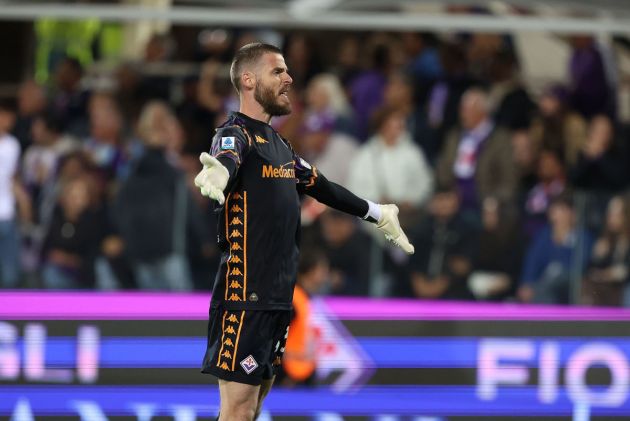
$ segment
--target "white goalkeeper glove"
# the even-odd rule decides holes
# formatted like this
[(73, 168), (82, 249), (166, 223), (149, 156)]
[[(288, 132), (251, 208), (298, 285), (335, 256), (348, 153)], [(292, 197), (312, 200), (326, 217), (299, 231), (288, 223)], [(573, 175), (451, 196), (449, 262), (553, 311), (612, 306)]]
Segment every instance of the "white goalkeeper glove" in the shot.
[(385, 238), (399, 247), (408, 254), (413, 254), (415, 250), (413, 245), (409, 241), (402, 229), (399, 222), (398, 217), (399, 210), (397, 206), (392, 204), (387, 204), (383, 205), (378, 205), (380, 212), (380, 217), (376, 225), (379, 230), (385, 234)]
[(205, 152), (200, 155), (199, 159), (203, 166), (203, 168), (195, 178), (195, 185), (200, 188), (201, 194), (217, 201), (221, 206), (225, 202), (224, 191), (227, 185), (229, 178), (229, 173), (226, 167), (219, 161), (208, 153)]

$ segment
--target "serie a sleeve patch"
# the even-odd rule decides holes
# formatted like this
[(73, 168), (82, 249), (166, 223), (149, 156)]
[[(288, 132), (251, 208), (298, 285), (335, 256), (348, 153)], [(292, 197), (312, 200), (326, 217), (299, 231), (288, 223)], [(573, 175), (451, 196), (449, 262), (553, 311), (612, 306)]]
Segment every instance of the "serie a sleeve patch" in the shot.
[(233, 136), (230, 136), (226, 137), (222, 137), (221, 140), (221, 146), (220, 146), (222, 150), (234, 150), (235, 148), (235, 137)]

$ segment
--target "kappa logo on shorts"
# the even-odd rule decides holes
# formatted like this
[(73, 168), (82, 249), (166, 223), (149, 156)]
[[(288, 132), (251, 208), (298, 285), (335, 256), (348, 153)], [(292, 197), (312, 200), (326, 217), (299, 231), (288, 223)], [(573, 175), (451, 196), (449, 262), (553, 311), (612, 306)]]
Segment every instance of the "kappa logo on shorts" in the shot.
[(231, 150), (235, 149), (235, 137), (231, 136), (227, 137), (222, 137), (221, 140), (221, 149), (226, 150)]
[(251, 374), (258, 366), (258, 364), (252, 355), (250, 353), (250, 355), (241, 361), (240, 364), (244, 370), (247, 374)]

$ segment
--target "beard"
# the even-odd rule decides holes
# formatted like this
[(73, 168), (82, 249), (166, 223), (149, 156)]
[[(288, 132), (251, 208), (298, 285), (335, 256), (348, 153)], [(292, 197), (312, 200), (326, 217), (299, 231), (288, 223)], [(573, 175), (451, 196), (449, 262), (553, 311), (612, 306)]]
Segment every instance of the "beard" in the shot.
[(254, 91), (254, 99), (262, 106), (264, 111), (271, 116), (281, 116), (290, 114), (292, 110), (290, 103), (284, 104), (279, 103), (279, 95), (276, 94), (273, 89), (262, 86), (260, 83), (257, 83)]

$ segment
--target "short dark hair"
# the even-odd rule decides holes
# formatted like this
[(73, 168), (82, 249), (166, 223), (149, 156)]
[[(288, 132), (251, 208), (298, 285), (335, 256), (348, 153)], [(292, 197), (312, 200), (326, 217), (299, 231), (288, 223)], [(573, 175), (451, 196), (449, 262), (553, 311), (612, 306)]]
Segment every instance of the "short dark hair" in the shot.
[(371, 133), (375, 134), (380, 130), (389, 119), (391, 117), (397, 114), (402, 114), (403, 112), (402, 108), (397, 105), (384, 105), (372, 112), (370, 119), (370, 125)]
[(38, 114), (37, 114), (36, 118), (42, 121), (47, 130), (56, 134), (63, 134), (66, 128), (66, 123), (63, 117), (57, 112), (51, 109), (48, 109)]
[(315, 246), (306, 247), (301, 251), (300, 256), (298, 263), (298, 274), (302, 275), (310, 272), (319, 265), (323, 263), (327, 263), (328, 261), (326, 254), (322, 249)]
[(571, 209), (574, 209), (575, 205), (573, 192), (568, 189), (557, 195), (552, 197), (549, 206), (550, 207), (558, 205), (562, 205)]
[(11, 97), (12, 98), (0, 98), (0, 111), (12, 114), (16, 114), (18, 109), (16, 99)]
[(83, 70), (84, 72), (83, 66), (80, 61), (76, 58), (71, 56), (64, 56), (62, 60), (62, 62), (67, 64), (70, 68), (78, 74), (83, 76)]
[(238, 93), (240, 93), (240, 78), (244, 67), (256, 62), (266, 53), (273, 53), (282, 54), (282, 51), (277, 47), (270, 44), (260, 43), (251, 43), (243, 46), (237, 51), (233, 59), (230, 70), (230, 76), (232, 84)]

